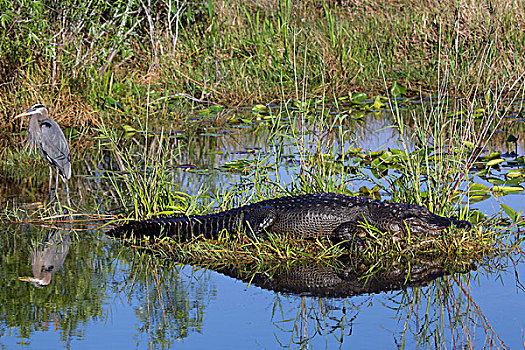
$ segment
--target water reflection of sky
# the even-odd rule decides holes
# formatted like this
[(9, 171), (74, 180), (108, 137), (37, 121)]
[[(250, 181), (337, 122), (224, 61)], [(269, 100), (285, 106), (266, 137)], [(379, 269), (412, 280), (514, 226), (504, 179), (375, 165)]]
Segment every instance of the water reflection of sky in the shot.
[[(201, 349), (212, 347), (218, 349), (245, 348), (280, 348), (279, 343), (285, 348), (297, 348), (302, 335), (311, 337), (310, 346), (315, 349), (322, 348), (332, 349), (341, 346), (335, 337), (344, 334), (342, 348), (393, 348), (402, 344), (404, 333), (406, 348), (425, 348), (424, 344), (419, 344), (411, 334), (402, 332), (406, 322), (411, 331), (417, 332), (424, 320), (427, 304), (426, 294), (433, 295), (432, 286), (417, 288), (422, 295), (419, 307), (415, 305), (399, 307), (406, 295), (401, 292), (390, 292), (377, 295), (366, 295), (343, 299), (324, 299), (286, 295), (264, 290), (213, 272), (208, 271), (209, 283), (213, 285), (213, 295), (206, 306), (201, 327), (182, 339), (170, 339), (171, 347), (193, 349)], [(523, 290), (516, 288), (516, 279), (512, 272), (503, 273), (498, 279), (481, 271), (471, 273), (469, 294), (476, 306), (470, 304), (471, 311), (467, 312), (465, 306), (457, 308), (469, 315), (452, 330), (448, 328), (450, 324), (447, 308), (454, 309), (453, 302), (466, 304), (466, 296), (452, 280), (449, 304), (437, 305), (430, 301), (429, 308), (443, 311), (439, 319), (432, 311), (430, 332), (439, 332), (436, 322), (443, 321), (441, 332), (447, 348), (453, 346), (450, 334), (456, 333), (455, 345), (463, 348), (467, 343), (467, 336), (471, 336), (470, 343), (475, 349), (486, 345), (486, 336), (481, 320), (475, 310), (479, 307), (487, 321), (505, 345), (511, 348), (519, 348), (523, 345), (521, 329), (525, 324), (521, 313), (525, 308)], [(102, 316), (87, 323), (82, 332), (70, 340), (69, 346), (76, 349), (101, 347), (108, 348), (134, 348), (161, 347), (154, 331), (148, 332), (147, 325), (137, 319), (137, 308), (145, 308), (144, 300), (129, 298), (126, 292), (107, 294)], [(62, 343), (60, 335), (51, 325), (47, 331), (34, 333), (27, 348), (51, 349)], [(185, 267), (181, 274), (186, 287), (195, 282), (190, 267)], [(8, 348), (15, 347), (19, 339), (4, 336), (0, 342)], [(302, 322), (300, 317), (302, 309), (306, 318)], [(496, 348), (500, 342), (494, 337)], [(339, 329), (344, 324), (344, 330)]]
[[(434, 348), (436, 341), (445, 340), (445, 348), (462, 347), (482, 348), (501, 347), (496, 335), (510, 348), (523, 348), (525, 296), (517, 278), (525, 275), (525, 267), (521, 261), (514, 267), (508, 260), (502, 271), (494, 271), (490, 264), (466, 275), (445, 278), (450, 289), (445, 292), (437, 287), (438, 282), (404, 292), (394, 292), (333, 299), (287, 295), (262, 289), (212, 271), (202, 271), (186, 266), (173, 276), (177, 281), (173, 288), (187, 294), (185, 307), (202, 306), (202, 325), (189, 327), (187, 334), (179, 339), (173, 332), (167, 339), (166, 348), (202, 349), (206, 348), (223, 349), (241, 348), (252, 349), (299, 348), (298, 342), (308, 336), (312, 337), (309, 344), (312, 349), (327, 348), (396, 348), (404, 344), (408, 348)], [(79, 325), (68, 340), (64, 340), (55, 320), (50, 316), (45, 331), (36, 331), (24, 342), (29, 343), (25, 348), (52, 349), (67, 347), (76, 349), (111, 348), (162, 348), (155, 331), (163, 332), (162, 323), (172, 324), (173, 309), (159, 307), (149, 303), (143, 291), (130, 293), (121, 283), (130, 276), (130, 266), (116, 253), (109, 272), (102, 274), (97, 269), (97, 264), (88, 265), (92, 274), (103, 280), (99, 285), (89, 284), (85, 288), (99, 288), (103, 297), (102, 313)], [(188, 173), (180, 171), (177, 175), (179, 186), (194, 194), (204, 185), (212, 194), (219, 189), (226, 190), (238, 181), (238, 175), (219, 171)], [(359, 146), (369, 150), (395, 146), (396, 134), (385, 119), (371, 117), (355, 130)], [(264, 137), (248, 137), (236, 134), (220, 137), (210, 136), (213, 141), (228, 147), (232, 152), (214, 156), (213, 167), (218, 167), (223, 161), (246, 158), (253, 159), (259, 155), (234, 153), (250, 147), (260, 147), (262, 153), (271, 154), (272, 148), (268, 146)], [(517, 210), (525, 210), (524, 194), (516, 194), (488, 199), (471, 205), (488, 215), (500, 211), (500, 204), (506, 204)], [(2, 324), (0, 344), (8, 348), (19, 348), (22, 342), (17, 327)], [(412, 332), (419, 334), (428, 307), (430, 311), (430, 344), (426, 346), (417, 342)], [(72, 262), (55, 274), (52, 283), (58, 284), (70, 281), (72, 275), (81, 275)], [(279, 168), (281, 183), (290, 183), (295, 175), (292, 165)], [(74, 255), (68, 259), (83, 259), (94, 261), (106, 258), (94, 252), (87, 256)], [(84, 300), (68, 305), (69, 310), (85, 308), (89, 302)], [(420, 298), (419, 304), (405, 302), (417, 293)], [(305, 145), (315, 141), (315, 136), (306, 136)], [(444, 304), (435, 303), (436, 295), (441, 295)], [(76, 241), (76, 245), (91, 244), (91, 241)], [(67, 317), (68, 310), (60, 309), (61, 317)], [(344, 338), (342, 345), (336, 340), (336, 336)], [(450, 329), (456, 315), (459, 321)], [(55, 308), (51, 299), (46, 307)], [(487, 344), (487, 339), (493, 339), (493, 346)], [(204, 286), (200, 289), (194, 289), (198, 283)], [(154, 322), (148, 323), (148, 317), (154, 317)], [(345, 147), (351, 148), (355, 146), (349, 142)], [(465, 282), (465, 276), (470, 276), (469, 283)], [(112, 245), (109, 250), (119, 251)], [(405, 324), (410, 329), (404, 333)], [(518, 153), (523, 154), (522, 144)]]

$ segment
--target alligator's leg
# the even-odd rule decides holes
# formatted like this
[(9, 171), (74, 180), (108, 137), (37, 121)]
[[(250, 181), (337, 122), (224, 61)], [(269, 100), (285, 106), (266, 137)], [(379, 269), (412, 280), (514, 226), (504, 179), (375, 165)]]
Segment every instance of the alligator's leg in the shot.
[(338, 242), (346, 242), (343, 244), (350, 248), (358, 251), (362, 251), (365, 247), (364, 243), (361, 238), (366, 236), (367, 232), (363, 227), (358, 226), (358, 223), (353, 221), (349, 221), (339, 225), (332, 233), (331, 238)]
[(274, 222), (277, 215), (274, 207), (270, 206), (262, 206), (258, 208), (245, 214), (245, 223), (247, 227), (247, 232), (251, 233), (255, 237), (263, 239), (267, 239), (267, 234), (266, 229), (270, 227)]

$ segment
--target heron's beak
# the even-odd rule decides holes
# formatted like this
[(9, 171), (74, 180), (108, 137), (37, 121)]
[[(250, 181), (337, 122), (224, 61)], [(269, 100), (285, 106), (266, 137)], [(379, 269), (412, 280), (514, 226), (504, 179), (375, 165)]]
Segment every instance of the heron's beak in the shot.
[(35, 278), (31, 277), (19, 277), (17, 278), (21, 281), (29, 282), (33, 282), (31, 281)]
[(35, 111), (36, 110), (30, 109), (28, 110), (23, 112), (23, 113), (17, 115), (12, 119), (17, 119), (23, 117), (32, 115)]
[(18, 277), (19, 280), (22, 281), (28, 282), (40, 288), (45, 285), (43, 280), (37, 278), (31, 277)]

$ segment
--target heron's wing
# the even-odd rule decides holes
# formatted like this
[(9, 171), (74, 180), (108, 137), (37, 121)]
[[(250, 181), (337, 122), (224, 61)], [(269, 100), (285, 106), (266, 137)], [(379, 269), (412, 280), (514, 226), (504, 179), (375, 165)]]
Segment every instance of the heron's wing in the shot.
[(67, 141), (60, 127), (54, 120), (48, 118), (40, 121), (41, 139), (39, 146), (43, 156), (49, 163), (57, 167), (63, 178), (68, 179), (70, 178), (71, 172), (70, 153)]

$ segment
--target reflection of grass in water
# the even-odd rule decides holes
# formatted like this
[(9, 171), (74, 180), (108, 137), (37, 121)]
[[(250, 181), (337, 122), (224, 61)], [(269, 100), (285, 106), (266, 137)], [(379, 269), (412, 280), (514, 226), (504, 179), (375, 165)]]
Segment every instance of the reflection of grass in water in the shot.
[(136, 297), (143, 301), (140, 307), (135, 310), (137, 318), (141, 324), (140, 331), (149, 335), (151, 343), (158, 343), (170, 344), (176, 339), (184, 339), (194, 332), (201, 330), (205, 312), (210, 300), (216, 294), (205, 273), (199, 272), (197, 268), (191, 270), (191, 284), (181, 277), (183, 265), (171, 260), (159, 260), (150, 254), (122, 249), (120, 253), (120, 259), (128, 265), (127, 277), (118, 290), (129, 298)]
[[(434, 348), (436, 344), (462, 346), (470, 348), (478, 348), (480, 343), (489, 348), (501, 348), (505, 344), (491, 324), (492, 320), (485, 315), (483, 310), (473, 298), (471, 294), (471, 283), (477, 284), (479, 282), (470, 274), (452, 274), (432, 282), (427, 289), (414, 288), (402, 293), (402, 297), (397, 306), (399, 323), (403, 324), (402, 341), (403, 345), (410, 341), (418, 343), (417, 347)], [(495, 268), (491, 268), (489, 272), (496, 275), (501, 271), (510, 267), (508, 258), (507, 263)], [(519, 262), (513, 261), (514, 265)]]
[[(447, 344), (480, 343), (478, 337), (485, 338), (486, 345), (497, 346), (501, 341), (483, 311), (470, 294), (470, 278), (468, 274), (461, 274), (470, 269), (470, 265), (452, 271), (451, 275), (412, 288), (396, 291), (383, 297), (373, 296), (363, 299), (335, 299), (302, 297), (295, 302), (290, 303), (287, 297), (276, 293), (270, 318), (276, 328), (275, 336), (279, 342), (298, 344), (315, 344), (319, 341), (323, 342), (326, 336), (335, 336), (334, 341), (342, 343), (360, 336), (350, 331), (356, 322), (365, 327), (360, 321), (360, 313), (374, 304), (377, 308), (380, 304), (392, 309), (393, 315), (398, 323), (392, 322), (400, 344), (404, 347), (412, 347), (415, 342), (418, 348), (434, 348), (435, 344)], [(141, 275), (148, 273), (150, 281), (159, 280), (155, 284), (151, 283), (153, 290), (148, 291), (152, 298), (149, 302), (152, 314), (168, 311), (167, 305), (161, 306), (163, 288), (164, 269), (172, 269), (166, 259), (173, 261), (168, 254), (153, 255), (137, 253), (136, 268)], [(275, 270), (289, 264), (292, 269), (295, 264), (285, 261), (275, 264), (243, 264), (243, 260), (233, 263), (239, 271), (238, 277), (250, 284), (250, 276), (256, 273), (270, 278)], [(395, 269), (408, 267), (406, 277), (410, 274), (410, 263), (406, 264), (391, 264), (382, 271), (375, 271), (379, 274)], [(222, 260), (211, 267), (221, 272)], [(144, 267), (151, 263), (151, 259), (161, 258), (150, 267)], [(154, 311), (153, 305), (160, 306)], [(453, 273), (458, 270), (462, 273)], [(434, 259), (431, 264), (436, 264)]]

